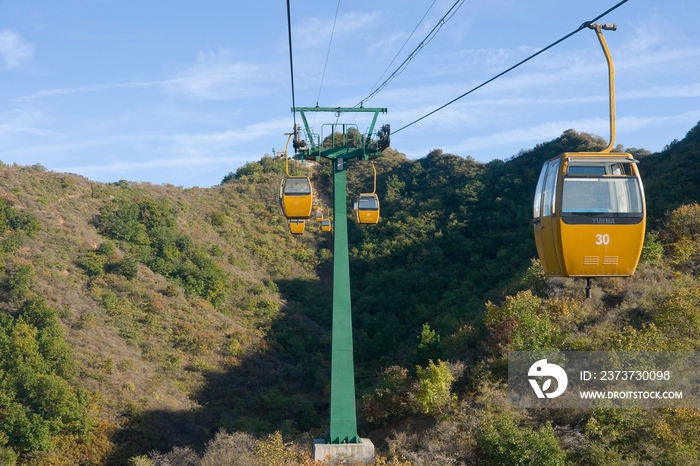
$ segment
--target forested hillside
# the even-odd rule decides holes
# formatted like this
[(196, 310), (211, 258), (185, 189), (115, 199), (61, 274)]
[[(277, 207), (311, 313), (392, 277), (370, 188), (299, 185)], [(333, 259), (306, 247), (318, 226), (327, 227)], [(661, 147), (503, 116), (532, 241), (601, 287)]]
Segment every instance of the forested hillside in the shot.
[[(278, 183), (284, 171), (283, 161), (266, 156), (223, 177), (222, 185), (204, 189), (126, 182), (96, 183), (76, 175), (45, 171), (44, 167), (0, 167), (0, 294), (0, 464), (309, 464), (310, 440), (328, 433), (332, 237), (311, 223), (302, 237), (291, 237), (277, 204)], [(640, 160), (650, 219), (642, 262), (633, 278), (595, 280), (592, 300), (583, 300), (584, 281), (544, 278), (537, 261), (531, 223), (532, 196), (542, 162), (563, 152), (600, 150), (607, 144), (599, 138), (569, 130), (560, 137), (509, 159), (485, 163), (435, 150), (415, 161), (390, 148), (376, 162), (383, 220), (376, 226), (350, 226), (350, 256), (360, 428), (379, 448), (378, 464), (413, 465), (500, 464), (700, 464), (700, 412), (693, 410), (514, 410), (506, 401), (506, 359), (508, 350), (697, 349), (700, 344), (700, 322), (695, 311), (700, 303), (700, 213), (697, 174), (700, 166), (699, 125), (659, 153), (629, 149)], [(330, 167), (322, 163), (297, 168), (311, 171), (325, 213), (330, 213)], [(372, 169), (366, 161), (349, 165), (348, 193), (367, 192), (372, 186)]]

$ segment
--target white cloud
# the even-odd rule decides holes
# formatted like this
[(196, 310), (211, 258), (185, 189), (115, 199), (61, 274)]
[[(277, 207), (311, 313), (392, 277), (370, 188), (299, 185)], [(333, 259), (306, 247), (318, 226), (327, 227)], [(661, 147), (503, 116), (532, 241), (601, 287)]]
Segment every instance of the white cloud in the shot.
[(649, 127), (662, 124), (679, 124), (686, 125), (689, 123), (693, 124), (700, 119), (700, 110), (685, 112), (681, 114), (661, 116), (652, 116), (626, 117), (618, 119), (616, 123), (617, 127), (618, 133), (631, 133)]
[(291, 126), (289, 118), (279, 118), (274, 120), (255, 123), (236, 130), (230, 130), (193, 133), (155, 133), (149, 132), (111, 135), (103, 137), (69, 140), (65, 137), (55, 138), (50, 143), (27, 145), (10, 150), (3, 151), (3, 157), (6, 162), (8, 158), (26, 163), (26, 161), (41, 158), (46, 166), (54, 165), (48, 160), (59, 160), (66, 157), (75, 157), (87, 151), (109, 154), (141, 154), (137, 161), (124, 161), (121, 156), (113, 157), (111, 162), (100, 165), (72, 166), (53, 168), (58, 171), (66, 171), (91, 176), (100, 173), (121, 172), (125, 170), (141, 168), (168, 167), (160, 158), (150, 159), (150, 156), (160, 157), (164, 154), (171, 156), (161, 159), (173, 161), (172, 167), (184, 166), (186, 160), (194, 160), (193, 164), (219, 160), (223, 163), (229, 161), (229, 155), (233, 150), (245, 151), (244, 143), (255, 140), (279, 141), (281, 145), (286, 139), (282, 134)]
[[(302, 49), (319, 46), (327, 47), (333, 28), (333, 21), (328, 18), (311, 18), (302, 25), (293, 29), (293, 38), (292, 40), (294, 49)], [(368, 30), (373, 30), (370, 26), (381, 17), (379, 11), (371, 13), (358, 13), (352, 12), (339, 15), (335, 25), (334, 36), (334, 43), (339, 36), (350, 32)], [(335, 46), (343, 42), (339, 39)], [(356, 37), (353, 43), (357, 43)]]
[(0, 55), (8, 67), (18, 67), (33, 57), (35, 49), (35, 45), (28, 42), (16, 33), (7, 29), (0, 31)]
[(0, 134), (4, 143), (20, 134), (30, 134), (34, 136), (59, 136), (60, 134), (54, 131), (40, 129), (38, 126), (46, 121), (44, 114), (38, 110), (32, 110), (14, 109), (0, 113)]
[(110, 90), (124, 88), (161, 87), (165, 93), (182, 94), (193, 97), (210, 100), (227, 100), (261, 95), (273, 92), (276, 88), (273, 82), (275, 78), (269, 73), (264, 65), (231, 61), (228, 51), (222, 50), (218, 53), (208, 52), (200, 52), (194, 65), (174, 78), (159, 80), (85, 85), (67, 88), (41, 89), (29, 95), (18, 97), (15, 101), (29, 101), (51, 96), (57, 96)]
[(231, 157), (185, 157), (173, 158), (153, 159), (145, 161), (135, 161), (117, 162), (99, 165), (90, 165), (58, 167), (54, 170), (59, 172), (78, 173), (84, 176), (88, 177), (123, 174), (130, 171), (147, 169), (151, 168), (176, 169), (197, 169), (201, 170), (207, 167), (240, 163), (245, 161), (245, 157), (237, 156)]
[[(465, 139), (452, 145), (449, 150), (455, 152), (468, 153), (473, 150), (497, 148), (516, 144), (523, 145), (547, 141), (557, 138), (566, 130), (571, 128), (600, 136), (607, 140), (609, 136), (609, 120), (605, 118), (591, 118), (578, 120), (561, 120), (545, 122), (540, 124), (497, 132), (482, 136), (476, 136)], [(676, 115), (662, 116), (639, 116), (618, 118), (616, 122), (617, 130), (616, 142), (619, 142), (619, 136), (636, 132), (656, 125), (672, 123), (685, 124), (689, 121), (697, 121), (700, 117), (700, 111), (692, 111)]]
[(470, 137), (456, 144), (457, 149), (466, 152), (472, 150), (496, 147), (507, 145), (514, 143), (537, 142), (553, 139), (561, 135), (563, 131), (569, 128), (586, 128), (588, 133), (592, 129), (594, 133), (599, 130), (607, 128), (608, 121), (603, 119), (588, 119), (577, 121), (566, 121), (564, 120), (547, 122), (537, 125), (512, 129), (498, 132), (483, 136)]
[(700, 97), (700, 83), (692, 83), (694, 84), (665, 86), (634, 90), (617, 94), (618, 100), (629, 99), (667, 98)]
[(211, 154), (237, 145), (243, 142), (264, 138), (271, 138), (275, 135), (282, 135), (285, 130), (289, 130), (291, 125), (289, 118), (279, 118), (271, 121), (256, 123), (247, 126), (237, 130), (228, 130), (215, 132), (197, 133), (185, 133), (163, 136), (163, 139), (169, 140), (173, 142), (179, 151), (183, 151), (192, 154)]
[(143, 87), (160, 86), (167, 82), (165, 81), (152, 81), (150, 82), (130, 82), (122, 83), (102, 84), (78, 86), (69, 88), (60, 88), (39, 90), (29, 95), (16, 98), (14, 101), (18, 102), (39, 99), (45, 97), (57, 95), (64, 95), (115, 89), (120, 88), (132, 88)]
[(263, 86), (262, 83), (271, 81), (271, 74), (262, 65), (232, 61), (229, 51), (222, 50), (217, 53), (211, 52), (199, 52), (195, 65), (177, 77), (163, 82), (165, 92), (180, 93), (200, 98), (217, 100), (222, 99), (233, 99), (260, 95), (269, 92), (269, 87)]

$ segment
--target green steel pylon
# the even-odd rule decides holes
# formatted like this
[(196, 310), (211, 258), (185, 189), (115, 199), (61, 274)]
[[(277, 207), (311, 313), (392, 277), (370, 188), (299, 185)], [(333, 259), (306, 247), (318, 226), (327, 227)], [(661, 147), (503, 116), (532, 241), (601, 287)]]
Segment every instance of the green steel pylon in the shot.
[[(334, 242), (332, 347), (330, 429), (328, 444), (361, 443), (357, 433), (352, 327), (351, 293), (350, 288), (347, 220), (347, 191), (346, 160), (357, 158), (365, 160), (380, 155), (382, 150), (389, 145), (389, 125), (383, 126), (376, 141), (372, 139), (373, 130), (379, 113), (387, 113), (386, 108), (347, 108), (305, 107), (291, 110), (300, 112), (308, 139), (308, 143), (295, 137), (294, 146), (300, 157), (328, 158), (333, 164), (333, 220)], [(306, 118), (305, 112), (333, 112), (338, 115), (348, 112), (373, 112), (374, 116), (370, 128), (364, 137), (353, 125), (335, 124), (322, 125), (330, 127), (330, 138), (323, 139), (312, 133)]]
[(345, 159), (340, 158), (333, 161), (334, 167), (333, 189), (334, 193), (334, 253), (333, 278), (332, 360), (331, 379), (330, 435), (330, 443), (358, 443), (356, 416), (351, 302), (348, 247), (347, 220), (347, 205)]

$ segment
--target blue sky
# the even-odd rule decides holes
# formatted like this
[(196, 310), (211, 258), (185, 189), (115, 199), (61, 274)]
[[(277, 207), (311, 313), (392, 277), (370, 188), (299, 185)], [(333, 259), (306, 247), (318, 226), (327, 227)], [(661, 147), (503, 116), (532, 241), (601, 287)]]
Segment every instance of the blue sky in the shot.
[[(113, 0), (0, 0), (0, 161), (25, 165), (39, 163), (52, 170), (77, 173), (98, 181), (130, 180), (204, 187), (218, 184), (226, 173), (275, 149), (282, 150), (292, 126), (290, 78), (285, 1), (224, 2), (220, 1), (184, 2)], [(558, 136), (568, 128), (608, 137), (606, 62), (593, 31), (586, 29), (498, 80), (392, 137), (392, 146), (412, 158), (422, 157), (434, 148), (483, 161), (509, 157)], [(379, 121), (397, 129), (463, 93), (566, 34), (616, 4), (615, 0), (465, 0), (453, 16), (395, 79), (364, 106), (389, 108)], [(605, 32), (615, 62), (617, 97), (617, 143), (657, 151), (674, 139), (679, 139), (700, 120), (700, 3), (696, 0), (630, 0), (600, 21), (619, 24), (617, 32)], [(373, 1), (291, 0), (296, 98), (297, 106), (353, 106), (369, 94), (391, 62), (387, 75), (403, 61), (455, 2), (451, 0)], [(364, 133), (369, 123), (365, 117), (346, 114), (338, 120), (356, 123)], [(318, 132), (322, 123), (337, 121), (331, 113), (310, 118)], [(325, 75), (324, 68), (337, 6), (338, 14)]]

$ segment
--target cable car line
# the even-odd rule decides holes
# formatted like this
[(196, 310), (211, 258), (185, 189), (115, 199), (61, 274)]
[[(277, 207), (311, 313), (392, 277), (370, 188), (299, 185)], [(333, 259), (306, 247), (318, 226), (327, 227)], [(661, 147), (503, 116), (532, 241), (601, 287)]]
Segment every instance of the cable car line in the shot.
[(337, 18), (340, 2), (340, 0), (338, 0), (332, 29), (329, 44), (324, 66), (323, 72), (316, 103), (316, 106), (318, 106), (325, 75), (326, 70), (329, 57), (335, 28), (336, 24)]
[(372, 89), (374, 89), (383, 77), (402, 51), (411, 38), (421, 24), (436, 2), (438, 0), (433, 0), (432, 4), (428, 8), (428, 9), (424, 14), (418, 23), (394, 57), (380, 76), (374, 84), (373, 83)]
[(465, 0), (457, 0), (428, 34), (399, 66), (384, 82), (358, 103), (354, 107), (362, 107), (365, 102), (369, 100), (378, 93), (406, 68), (407, 66), (422, 48), (430, 42), (441, 28), (452, 18), (463, 4)]
[[(290, 68), (291, 87), (292, 101), (292, 108), (296, 108), (295, 101), (295, 96), (294, 83), (293, 74), (294, 76), (293, 67), (292, 42), (291, 23), (290, 0), (287, 0), (286, 4), (287, 8), (288, 37), (289, 48)], [(296, 131), (296, 112), (293, 111), (294, 131)], [(296, 146), (295, 149), (296, 152)]]
[(583, 23), (575, 30), (535, 53), (526, 58), (502, 72), (466, 92), (443, 105), (398, 129), (392, 132), (395, 134), (403, 130), (441, 110), (466, 96), (497, 79), (551, 48), (569, 38), (584, 29), (590, 27), (588, 26), (630, 0), (623, 0), (618, 3), (603, 13), (591, 20)]

